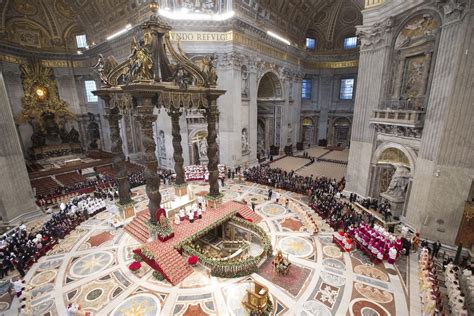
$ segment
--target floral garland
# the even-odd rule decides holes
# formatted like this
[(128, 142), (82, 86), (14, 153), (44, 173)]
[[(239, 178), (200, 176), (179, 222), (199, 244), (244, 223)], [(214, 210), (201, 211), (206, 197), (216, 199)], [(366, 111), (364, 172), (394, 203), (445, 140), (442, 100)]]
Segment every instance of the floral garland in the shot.
[(164, 280), (164, 276), (159, 272), (158, 271), (154, 271), (152, 274), (155, 279), (159, 281), (163, 281)]
[(173, 230), (169, 218), (166, 218), (167, 225), (164, 227), (160, 226), (162, 225), (152, 224), (151, 222), (147, 222), (147, 225), (150, 231), (154, 234), (156, 234), (161, 237), (166, 237), (172, 234), (173, 232)]
[(149, 250), (145, 247), (144, 247), (140, 249), (142, 255), (146, 257), (146, 258), (150, 260), (154, 260), (154, 254)]
[(200, 262), (211, 269), (211, 274), (212, 276), (229, 278), (240, 277), (248, 275), (257, 271), (259, 264), (264, 257), (272, 255), (272, 249), (271, 242), (267, 234), (261, 227), (247, 221), (233, 216), (231, 221), (240, 225), (256, 233), (262, 238), (263, 244), (263, 250), (262, 254), (256, 257), (250, 257), (241, 261), (236, 262), (234, 261), (220, 261), (215, 258), (211, 258), (206, 256), (192, 247), (189, 240), (182, 248), (186, 254), (197, 256)]

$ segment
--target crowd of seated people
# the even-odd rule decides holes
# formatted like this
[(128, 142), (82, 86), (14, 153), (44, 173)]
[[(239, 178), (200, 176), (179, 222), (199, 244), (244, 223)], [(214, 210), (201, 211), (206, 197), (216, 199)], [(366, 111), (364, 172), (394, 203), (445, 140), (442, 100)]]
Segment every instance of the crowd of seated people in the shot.
[(266, 165), (264, 166), (255, 166), (244, 171), (244, 175), (247, 180), (253, 182), (306, 195), (311, 196), (317, 191), (335, 193), (342, 190), (344, 180), (338, 182), (334, 179), (323, 177), (314, 177), (312, 176), (306, 177), (298, 175), (293, 171), (288, 172), (278, 168), (271, 168)]
[(371, 227), (363, 222), (358, 227), (350, 226), (347, 231), (349, 235), (354, 237), (357, 241), (358, 248), (362, 250), (367, 256), (379, 262), (383, 260), (388, 260), (388, 263), (393, 264), (398, 257), (402, 249), (402, 241), (398, 238), (388, 232), (382, 227), (378, 225)]
[(25, 270), (28, 268), (55, 245), (62, 238), (84, 220), (80, 211), (71, 212), (69, 208), (65, 208), (57, 213), (53, 214), (51, 219), (44, 223), (41, 228), (35, 231), (28, 231), (26, 226), (22, 225), (8, 234), (2, 234), (0, 242), (0, 266), (2, 278), (8, 275), (8, 273), (16, 268), (22, 278), (25, 274)]
[(90, 190), (96, 187), (102, 187), (111, 186), (112, 180), (106, 176), (97, 176), (96, 179), (87, 179), (84, 181), (77, 183), (71, 183), (66, 186), (58, 186), (54, 191), (47, 194), (36, 194), (36, 201), (39, 206), (44, 206), (52, 204), (57, 204), (64, 196), (68, 196), (74, 193), (80, 192), (84, 190)]
[(448, 302), (450, 314), (465, 316), (469, 315), (468, 309), (473, 310), (473, 302), (474, 280), (472, 276), (472, 270), (469, 268), (463, 270), (452, 262), (449, 262), (444, 268), (445, 287), (447, 288)]
[[(183, 169), (185, 169), (185, 177), (186, 181), (201, 180), (208, 181), (209, 179), (209, 172), (207, 168), (207, 165), (190, 165), (192, 166), (187, 166)], [(219, 175), (217, 176), (221, 179), (225, 179), (225, 166), (221, 164), (218, 165), (218, 169)]]

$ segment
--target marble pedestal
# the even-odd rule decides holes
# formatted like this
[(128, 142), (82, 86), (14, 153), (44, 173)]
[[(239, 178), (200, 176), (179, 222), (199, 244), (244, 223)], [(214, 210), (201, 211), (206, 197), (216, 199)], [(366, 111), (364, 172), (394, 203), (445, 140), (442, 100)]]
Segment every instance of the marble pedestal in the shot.
[(389, 195), (385, 193), (382, 193), (379, 195), (390, 203), (390, 208), (392, 215), (392, 217), (400, 217), (402, 214), (405, 201), (405, 198), (399, 197), (394, 197)]
[(187, 189), (188, 187), (187, 183), (182, 183), (184, 184), (176, 185), (176, 184), (174, 185), (175, 195), (179, 197), (181, 197), (187, 195)]
[(129, 202), (131, 203), (124, 204), (116, 203), (116, 207), (118, 208), (120, 216), (123, 220), (126, 220), (135, 216), (136, 215), (135, 204), (134, 202)]
[(221, 194), (220, 196), (216, 197), (208, 195), (206, 195), (207, 203), (207, 207), (210, 208), (217, 208), (222, 204), (223, 200), (223, 195)]

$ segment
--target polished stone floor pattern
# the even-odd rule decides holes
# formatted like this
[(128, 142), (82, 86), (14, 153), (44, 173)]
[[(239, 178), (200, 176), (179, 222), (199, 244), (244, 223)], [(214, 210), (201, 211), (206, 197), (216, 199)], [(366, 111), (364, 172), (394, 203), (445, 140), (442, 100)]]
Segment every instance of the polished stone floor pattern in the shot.
[[(289, 276), (278, 276), (273, 274), (270, 260), (264, 263), (258, 272), (249, 276), (235, 279), (212, 278), (205, 267), (198, 265), (190, 276), (173, 288), (168, 282), (154, 280), (151, 269), (144, 265), (137, 273), (129, 271), (128, 266), (132, 261), (132, 251), (140, 245), (121, 228), (117, 230), (109, 225), (109, 219), (113, 216), (108, 211), (101, 213), (85, 222), (29, 270), (25, 278), (26, 282), (34, 288), (32, 298), (34, 315), (67, 315), (66, 306), (71, 302), (80, 304), (82, 312), (89, 311), (99, 315), (248, 315), (241, 303), (252, 279), (268, 286), (274, 308), (272, 315), (418, 315), (419, 306), (410, 310), (410, 294), (416, 298), (416, 293), (410, 293), (410, 289), (417, 289), (414, 285), (405, 283), (396, 266), (385, 263), (375, 266), (360, 252), (342, 253), (332, 242), (332, 230), (319, 219), (319, 225), (325, 229), (317, 236), (309, 235), (301, 219), (293, 211), (266, 199), (267, 187), (245, 182), (239, 183), (228, 180), (222, 190), (226, 200), (238, 199), (256, 203), (256, 212), (264, 218), (259, 225), (270, 235), (274, 249), (281, 249), (292, 263)], [(280, 190), (282, 197), (288, 198), (310, 212), (304, 196)], [(144, 187), (134, 189), (133, 198), (145, 205), (146, 199)], [(195, 193), (208, 190), (206, 183), (193, 182), (190, 186)], [(16, 315), (18, 311), (12, 309), (2, 311), (7, 315)], [(4, 303), (0, 307), (6, 309), (10, 304)]]

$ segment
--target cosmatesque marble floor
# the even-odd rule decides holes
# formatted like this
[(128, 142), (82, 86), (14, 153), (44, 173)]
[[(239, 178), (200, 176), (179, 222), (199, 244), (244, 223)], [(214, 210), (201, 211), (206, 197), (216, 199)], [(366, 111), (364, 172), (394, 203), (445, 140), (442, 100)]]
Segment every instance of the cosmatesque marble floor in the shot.
[[(415, 258), (403, 261), (404, 269), (385, 263), (375, 267), (361, 252), (343, 253), (332, 243), (332, 229), (323, 222), (319, 220), (320, 232), (316, 237), (308, 233), (302, 220), (292, 211), (265, 199), (267, 192), (267, 187), (245, 182), (239, 183), (228, 180), (221, 190), (225, 195), (225, 200), (238, 199), (257, 203), (256, 211), (264, 218), (260, 225), (269, 233), (274, 249), (281, 249), (289, 258), (292, 263), (290, 273), (286, 277), (273, 275), (271, 264), (266, 261), (257, 273), (242, 278), (226, 279), (211, 277), (207, 269), (199, 265), (195, 269), (194, 273), (177, 286), (172, 286), (167, 282), (154, 280), (151, 269), (144, 265), (137, 273), (129, 271), (128, 266), (132, 261), (132, 250), (140, 245), (120, 228), (116, 230), (107, 223), (112, 214), (103, 212), (83, 223), (46, 256), (33, 265), (25, 277), (26, 282), (33, 287), (32, 300), (34, 315), (67, 315), (66, 306), (71, 302), (81, 305), (81, 312), (90, 311), (97, 315), (248, 315), (241, 303), (252, 279), (268, 286), (274, 308), (272, 315), (420, 315), (417, 293)], [(0, 313), (7, 315), (17, 315), (17, 300), (3, 302), (0, 297)], [(302, 195), (281, 191), (283, 198), (288, 198), (310, 211)], [(145, 187), (134, 188), (134, 199), (146, 206)], [(194, 192), (208, 191), (206, 183), (192, 182), (191, 187)]]

